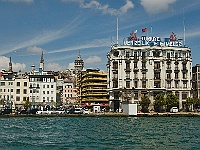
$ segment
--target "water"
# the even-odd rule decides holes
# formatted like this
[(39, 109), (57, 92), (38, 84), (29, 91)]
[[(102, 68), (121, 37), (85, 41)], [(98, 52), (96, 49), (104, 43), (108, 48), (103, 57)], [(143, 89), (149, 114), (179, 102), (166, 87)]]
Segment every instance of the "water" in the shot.
[(36, 117), (13, 117), (9, 118), (0, 118), (0, 149), (7, 150), (19, 150), (30, 149), (43, 150), (72, 149), (70, 150), (83, 149), (87, 150), (104, 149), (108, 150), (117, 149), (128, 149), (132, 150), (145, 149), (151, 150), (158, 149), (162, 150), (166, 149), (171, 150), (178, 149), (191, 150), (200, 149), (200, 131), (199, 127), (200, 123), (200, 118), (198, 117), (147, 117), (136, 118), (132, 117), (42, 117), (44, 118)]

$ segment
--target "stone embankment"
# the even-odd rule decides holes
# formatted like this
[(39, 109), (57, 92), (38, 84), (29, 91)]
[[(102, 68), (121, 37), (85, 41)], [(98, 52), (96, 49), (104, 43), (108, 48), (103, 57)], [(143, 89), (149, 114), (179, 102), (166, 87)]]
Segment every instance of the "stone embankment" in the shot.
[[(108, 112), (104, 113), (98, 113), (82, 114), (41, 114), (37, 115), (33, 114), (24, 114), (18, 115), (14, 114), (4, 115), (0, 115), (0, 117), (129, 117), (129, 115), (122, 113), (117, 113)], [(200, 113), (192, 112), (186, 112), (170, 113), (171, 112), (161, 113), (152, 112), (150, 113), (138, 113), (136, 117), (200, 117)]]

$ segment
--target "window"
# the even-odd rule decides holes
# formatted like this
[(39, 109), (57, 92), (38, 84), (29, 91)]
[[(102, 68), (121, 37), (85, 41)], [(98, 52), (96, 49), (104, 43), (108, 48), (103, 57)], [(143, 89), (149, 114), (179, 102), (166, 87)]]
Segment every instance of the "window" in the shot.
[(137, 68), (137, 62), (134, 62), (134, 68)]
[(135, 71), (134, 76), (135, 79), (138, 78), (137, 71), (136, 73)]
[(113, 88), (117, 88), (118, 86), (118, 81), (113, 81)]
[(183, 81), (183, 88), (187, 88), (187, 81)]
[(118, 69), (118, 62), (113, 62), (113, 69)]
[(27, 94), (27, 89), (24, 89), (23, 92), (23, 94)]
[(184, 72), (183, 73), (183, 79), (186, 79), (187, 78), (187, 74)]
[(160, 82), (159, 81), (155, 81), (154, 84), (154, 88), (160, 88), (161, 86), (160, 87)]
[(23, 101), (26, 101), (26, 97), (23, 97)]
[(176, 79), (180, 78), (178, 77), (178, 73), (176, 71), (175, 75), (175, 79)]
[(186, 65), (187, 64), (183, 64), (183, 70), (187, 70)]
[(168, 51), (167, 55), (167, 58), (170, 58), (170, 53)]
[(20, 94), (20, 89), (16, 89), (16, 94)]
[(146, 73), (142, 73), (142, 78), (145, 79), (146, 79)]
[(154, 69), (160, 69), (160, 62), (154, 62)]
[(142, 69), (146, 69), (146, 62), (143, 62), (142, 65)]
[(179, 88), (179, 81), (175, 81), (175, 88)]
[(16, 98), (16, 101), (20, 101), (20, 97), (18, 95)]
[(167, 79), (171, 79), (171, 73), (167, 73)]
[(27, 82), (24, 82), (24, 87), (27, 87)]
[(53, 88), (53, 85), (51, 85), (51, 88)]
[(49, 91), (47, 91), (47, 94), (49, 94)]
[(49, 85), (47, 85), (47, 88), (49, 88)]
[(187, 99), (187, 94), (185, 93), (182, 94), (182, 99), (185, 100)]
[(130, 54), (128, 50), (126, 53), (126, 58), (129, 58), (129, 54)]
[(126, 63), (126, 70), (130, 70), (130, 63)]
[(138, 93), (135, 92), (134, 95), (134, 99), (136, 99), (137, 101), (138, 97)]
[(167, 81), (167, 88), (171, 88), (171, 81)]
[(45, 91), (43, 91), (43, 94), (45, 94)]
[(126, 81), (126, 88), (130, 88), (130, 81)]
[(53, 94), (53, 91), (51, 91), (51, 94)]
[(45, 85), (43, 85), (43, 88), (45, 88)]
[(134, 87), (137, 88), (138, 88), (138, 81), (134, 81)]
[(130, 79), (130, 72), (126, 72), (126, 78), (129, 79)]
[(160, 72), (154, 72), (154, 77), (155, 81), (156, 79), (160, 79)]
[(146, 88), (146, 81), (142, 81), (142, 88)]
[(17, 86), (20, 86), (20, 82), (17, 82)]
[(1, 82), (1, 86), (5, 86), (5, 82)]

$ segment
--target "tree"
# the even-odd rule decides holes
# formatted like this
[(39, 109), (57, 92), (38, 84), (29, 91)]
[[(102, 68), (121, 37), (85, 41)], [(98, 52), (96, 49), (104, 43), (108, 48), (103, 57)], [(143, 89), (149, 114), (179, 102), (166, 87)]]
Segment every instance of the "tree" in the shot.
[(154, 104), (154, 108), (156, 112), (162, 112), (163, 110), (163, 106), (167, 105), (166, 104), (166, 101), (163, 95), (161, 94), (157, 94), (155, 98)]
[(29, 100), (28, 100), (26, 100), (24, 104), (24, 107), (26, 111), (32, 104)]
[(140, 106), (141, 104), (142, 110), (140, 110), (144, 113), (145, 113), (149, 112), (148, 108), (150, 103), (150, 100), (148, 96), (146, 96), (142, 97), (142, 100), (140, 102)]
[(178, 107), (179, 102), (178, 97), (171, 93), (169, 93), (168, 95), (167, 93), (166, 101), (167, 111), (171, 111), (169, 110), (173, 107)]
[(194, 107), (195, 109), (200, 108), (200, 98), (196, 98), (194, 101)]
[(194, 104), (194, 98), (188, 97), (186, 100), (187, 109), (186, 107), (187, 111), (192, 111), (193, 108), (192, 108)]

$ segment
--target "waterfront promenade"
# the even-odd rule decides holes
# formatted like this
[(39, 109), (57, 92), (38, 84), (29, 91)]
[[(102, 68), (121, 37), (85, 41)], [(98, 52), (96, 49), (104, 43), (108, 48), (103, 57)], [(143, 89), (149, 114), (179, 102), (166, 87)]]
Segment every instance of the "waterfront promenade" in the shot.
[[(12, 114), (0, 115), (0, 117), (132, 117), (127, 114), (121, 113), (105, 112), (107, 113), (99, 113), (81, 114), (38, 114), (40, 115), (36, 114)], [(167, 112), (163, 113), (152, 112), (148, 113), (139, 113), (134, 117), (200, 117), (200, 113), (196, 112), (181, 112), (173, 113)]]

